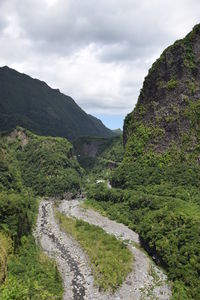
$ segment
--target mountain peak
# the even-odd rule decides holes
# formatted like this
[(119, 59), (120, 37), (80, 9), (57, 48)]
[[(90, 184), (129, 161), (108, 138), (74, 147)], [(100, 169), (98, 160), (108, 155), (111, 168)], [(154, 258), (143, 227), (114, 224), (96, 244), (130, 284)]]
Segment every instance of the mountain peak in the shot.
[(186, 158), (199, 162), (199, 152), (197, 151), (200, 125), (199, 121), (200, 111), (200, 88), (199, 84), (200, 80), (200, 23), (194, 27), (194, 28), (184, 39), (176, 41), (173, 45), (169, 47), (162, 53), (160, 57), (152, 66), (144, 82), (136, 107), (133, 112), (126, 117), (124, 127), (124, 139), (125, 143), (132, 140), (140, 129), (140, 135), (145, 134), (144, 149), (154, 151), (158, 153), (166, 153), (173, 148), (181, 155)]

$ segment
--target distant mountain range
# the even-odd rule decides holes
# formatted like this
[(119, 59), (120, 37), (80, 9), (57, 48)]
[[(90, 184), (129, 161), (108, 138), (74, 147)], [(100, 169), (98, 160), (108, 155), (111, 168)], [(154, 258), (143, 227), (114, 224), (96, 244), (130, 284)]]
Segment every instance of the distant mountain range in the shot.
[(17, 126), (21, 126), (41, 135), (45, 135), (65, 137), (72, 140), (82, 136), (111, 137), (116, 135), (113, 131), (104, 126), (104, 124), (98, 119), (88, 114), (79, 107), (72, 98), (63, 94), (57, 89), (52, 89), (44, 82), (37, 79), (34, 79), (27, 75), (20, 73), (6, 66), (1, 68), (0, 69), (0, 132), (11, 130)]

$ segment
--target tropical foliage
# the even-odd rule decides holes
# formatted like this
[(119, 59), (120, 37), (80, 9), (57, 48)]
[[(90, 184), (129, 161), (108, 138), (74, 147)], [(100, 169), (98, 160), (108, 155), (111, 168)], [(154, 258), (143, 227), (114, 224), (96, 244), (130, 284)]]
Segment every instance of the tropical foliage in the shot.
[[(110, 217), (124, 223), (139, 233), (142, 244), (145, 248), (155, 259), (160, 264), (168, 271), (169, 278), (174, 282), (173, 293), (173, 299), (198, 299), (200, 291), (199, 289), (200, 283), (199, 275), (200, 271), (200, 234), (199, 230), (200, 226), (200, 193), (198, 187), (198, 177), (194, 171), (180, 172), (180, 168), (175, 169), (174, 174), (172, 169), (168, 172), (164, 172), (164, 177), (165, 181), (161, 181), (156, 172), (152, 174), (152, 178), (149, 180), (149, 169), (143, 170), (140, 178), (141, 171), (133, 169), (135, 173), (126, 174), (126, 178), (130, 177), (129, 183), (122, 185), (127, 187), (123, 189), (116, 188), (108, 189), (105, 184), (99, 184), (95, 185), (88, 190), (88, 204), (99, 210)], [(130, 188), (132, 181), (134, 181), (134, 185)], [(120, 172), (119, 176), (118, 180), (120, 180)], [(175, 181), (173, 184), (173, 177)], [(115, 172), (115, 178), (117, 177)]]

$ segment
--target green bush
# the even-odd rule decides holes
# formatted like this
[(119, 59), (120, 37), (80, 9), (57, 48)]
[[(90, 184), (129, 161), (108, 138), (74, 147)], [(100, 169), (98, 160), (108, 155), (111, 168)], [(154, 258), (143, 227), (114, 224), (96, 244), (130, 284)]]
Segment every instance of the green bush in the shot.
[(10, 235), (14, 242), (15, 249), (20, 243), (20, 240), (23, 235), (31, 234), (30, 233), (35, 220), (37, 209), (37, 201), (33, 196), (31, 192), (25, 192), (20, 194), (14, 193), (10, 193), (2, 192), (0, 195), (0, 230), (5, 232)]
[(73, 157), (72, 150), (72, 146), (65, 138), (38, 137), (33, 135), (22, 151), (19, 149), (17, 153), (17, 159), (18, 159), (23, 181), (26, 187), (31, 187), (37, 194), (42, 195), (53, 196), (60, 195), (69, 190), (80, 190), (82, 171), (77, 161)]
[(175, 79), (174, 78), (170, 79), (167, 83), (167, 87), (170, 91), (171, 90), (175, 89), (178, 83), (179, 82)]
[(9, 259), (8, 264), (8, 273), (7, 278), (5, 282), (0, 288), (0, 300), (5, 300), (9, 299), (22, 300), (22, 299), (27, 300), (48, 300), (50, 299), (61, 300), (63, 292), (62, 281), (59, 274), (56, 266), (54, 262), (50, 260), (47, 256), (40, 251), (35, 244), (33, 237), (29, 236), (30, 237), (23, 237), (21, 246), (19, 247), (17, 252), (15, 256)]

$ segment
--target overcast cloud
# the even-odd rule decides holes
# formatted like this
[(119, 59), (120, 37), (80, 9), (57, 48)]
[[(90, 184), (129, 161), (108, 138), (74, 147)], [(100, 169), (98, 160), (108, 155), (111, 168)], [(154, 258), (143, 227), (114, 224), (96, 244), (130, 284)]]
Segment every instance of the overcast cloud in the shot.
[(144, 77), (152, 63), (166, 47), (189, 32), (195, 24), (200, 23), (200, 0), (139, 0), (19, 0), (0, 0), (0, 66), (7, 65), (27, 74), (45, 81), (51, 86), (59, 89), (64, 93), (72, 96), (79, 105), (89, 113), (100, 116), (117, 116), (122, 119), (126, 114), (132, 110), (137, 100)]

